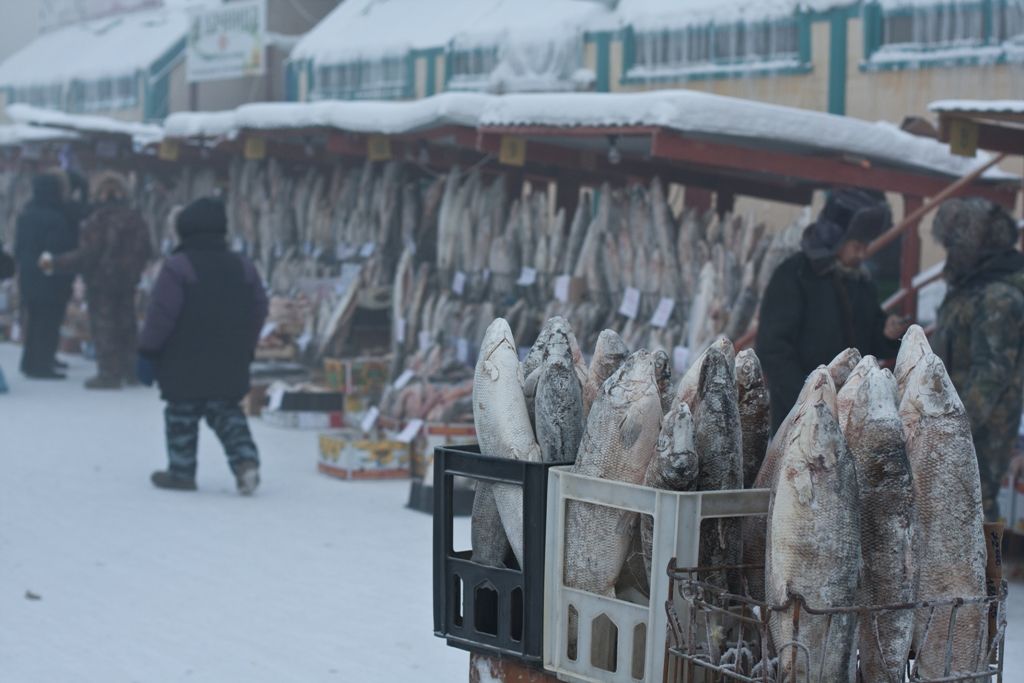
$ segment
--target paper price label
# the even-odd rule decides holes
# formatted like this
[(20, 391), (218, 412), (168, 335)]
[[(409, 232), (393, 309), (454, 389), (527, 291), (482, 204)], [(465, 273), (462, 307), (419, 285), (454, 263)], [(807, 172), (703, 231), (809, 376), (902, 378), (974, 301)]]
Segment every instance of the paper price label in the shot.
[(688, 348), (683, 346), (675, 346), (673, 352), (673, 356), (674, 374), (683, 374), (689, 367), (690, 352)]
[(456, 357), (458, 362), (463, 363), (468, 363), (469, 357), (469, 344), (467, 339), (463, 338), (458, 338), (456, 342)]
[(559, 302), (568, 303), (570, 294), (571, 276), (569, 275), (560, 275), (555, 278), (554, 285), (554, 296)]
[(370, 432), (374, 427), (380, 415), (379, 407), (373, 406), (366, 413), (362, 419), (360, 425), (363, 432)]
[(640, 299), (641, 294), (638, 289), (631, 287), (627, 287), (624, 293), (622, 302), (618, 310), (618, 313), (630, 319), (635, 319), (639, 311)]
[(274, 246), (274, 251), (273, 251), (275, 258), (281, 258), (284, 254), (284, 247), (281, 242), (277, 242)]
[(277, 328), (277, 322), (268, 322), (262, 327), (260, 335), (260, 339), (263, 340), (270, 336)]
[(280, 409), (283, 402), (285, 392), (285, 388), (282, 386), (275, 386), (270, 391), (268, 397), (268, 402), (267, 406), (269, 411), (276, 411)]
[(312, 340), (312, 335), (309, 331), (305, 331), (296, 341), (300, 348), (303, 352), (307, 349), (310, 344)]
[(657, 307), (651, 319), (650, 324), (656, 327), (662, 328), (666, 327), (674, 309), (675, 303), (674, 299), (668, 298), (661, 298)]
[(491, 271), (489, 268), (485, 268), (482, 273), (482, 275), (484, 283), (488, 283), (490, 281), (491, 277)]
[(239, 236), (235, 236), (232, 241), (232, 250), (236, 253), (240, 253), (244, 252), (245, 248), (244, 240)]
[(452, 290), (456, 295), (461, 296), (464, 292), (467, 278), (465, 273), (460, 271), (456, 271), (453, 277)]
[(394, 389), (399, 390), (403, 389), (415, 377), (415, 373), (411, 369), (407, 369), (394, 381), (393, 385)]
[(395, 329), (395, 341), (399, 343), (404, 343), (406, 339), (406, 322), (404, 318), (396, 320)]
[(418, 337), (418, 346), (420, 351), (426, 351), (430, 349), (432, 345), (432, 336), (429, 331), (420, 331)]
[(377, 245), (373, 242), (367, 242), (360, 247), (359, 253), (360, 257), (365, 258), (370, 258), (374, 253)]
[(521, 270), (521, 272), (516, 284), (520, 286), (531, 286), (536, 282), (537, 276), (537, 271), (533, 268), (524, 266)]
[(414, 419), (408, 423), (404, 429), (397, 435), (397, 440), (407, 444), (412, 442), (417, 436), (422, 429), (424, 424), (423, 420), (419, 419)]

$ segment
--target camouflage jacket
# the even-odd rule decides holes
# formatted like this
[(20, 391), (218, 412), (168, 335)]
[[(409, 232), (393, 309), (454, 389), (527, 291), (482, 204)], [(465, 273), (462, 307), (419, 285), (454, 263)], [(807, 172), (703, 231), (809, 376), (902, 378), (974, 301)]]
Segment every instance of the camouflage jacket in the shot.
[(1024, 388), (1024, 254), (1014, 251), (995, 256), (983, 262), (972, 276), (951, 287), (939, 310), (932, 346), (944, 362), (969, 415), (973, 435), (981, 452), (986, 444), (1009, 444), (1015, 437), (1020, 423)]
[(55, 257), (55, 269), (59, 272), (80, 272), (88, 287), (94, 291), (135, 287), (152, 253), (147, 225), (139, 212), (122, 203), (110, 203), (99, 206), (83, 223), (80, 231), (78, 249)]

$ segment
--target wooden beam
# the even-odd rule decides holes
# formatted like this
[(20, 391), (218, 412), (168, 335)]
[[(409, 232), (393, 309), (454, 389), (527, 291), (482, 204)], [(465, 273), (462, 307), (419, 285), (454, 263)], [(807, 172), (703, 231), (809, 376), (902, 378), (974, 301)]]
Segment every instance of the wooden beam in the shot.
[(916, 319), (917, 305), (917, 291), (913, 286), (913, 280), (920, 270), (921, 242), (919, 231), (921, 218), (924, 214), (921, 210), (924, 203), (921, 197), (904, 195), (904, 210), (910, 220), (905, 219), (906, 227), (902, 234), (902, 239), (900, 257), (900, 288), (908, 293), (901, 302), (902, 314)]

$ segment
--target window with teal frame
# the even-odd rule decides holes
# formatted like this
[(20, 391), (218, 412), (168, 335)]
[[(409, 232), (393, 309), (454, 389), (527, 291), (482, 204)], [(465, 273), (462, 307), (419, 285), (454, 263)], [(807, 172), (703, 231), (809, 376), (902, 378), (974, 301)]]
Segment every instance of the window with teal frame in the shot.
[(799, 13), (791, 17), (744, 23), (694, 25), (683, 28), (649, 30), (627, 29), (624, 38), (624, 81), (631, 82), (664, 81), (725, 77), (792, 71), (807, 71), (810, 67), (810, 17)]
[(68, 86), (67, 110), (74, 113), (84, 113), (114, 111), (132, 109), (139, 105), (139, 80), (136, 74), (85, 81), (74, 81)]
[(1000, 63), (1007, 61), (1024, 61), (1024, 0), (936, 0), (931, 3), (904, 4), (896, 0), (883, 3), (870, 3), (864, 7), (864, 24), (866, 68), (884, 69), (926, 65), (947, 66), (961, 66)]
[(22, 103), (43, 108), (62, 110), (64, 106), (64, 89), (61, 84), (54, 85), (13, 87), (9, 89), (9, 103)]
[(446, 56), (446, 70), (447, 90), (475, 91), (487, 90), (490, 76), (498, 64), (499, 55), (497, 47), (482, 47), (480, 48), (456, 49), (449, 50)]
[(313, 80), (310, 96), (311, 100), (344, 99), (401, 99), (410, 97), (413, 87), (412, 60), (408, 56), (316, 66), (313, 70)]

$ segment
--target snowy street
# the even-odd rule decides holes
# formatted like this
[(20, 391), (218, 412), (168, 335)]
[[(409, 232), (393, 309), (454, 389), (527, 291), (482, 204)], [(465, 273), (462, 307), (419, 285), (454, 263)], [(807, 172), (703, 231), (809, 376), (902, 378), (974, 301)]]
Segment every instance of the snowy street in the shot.
[[(19, 347), (0, 343), (0, 360), (12, 392), (0, 397), (0, 656), (4, 683), (199, 681), (209, 682), (352, 681), (467, 681), (468, 657), (433, 636), (431, 609), (431, 518), (405, 509), (408, 482), (341, 482), (315, 472), (316, 432), (287, 431), (252, 422), (263, 460), (263, 486), (252, 500), (238, 497), (224, 458), (209, 430), (202, 433), (197, 494), (156, 491), (147, 480), (151, 471), (164, 465), (161, 404), (154, 389), (87, 393), (80, 383), (92, 371), (87, 362), (73, 357), (70, 382), (25, 382), (16, 371)], [(1024, 585), (1011, 588), (1009, 652), (1006, 681), (1018, 680), (1024, 669)], [(468, 537), (468, 521), (456, 527), (461, 539)]]
[[(17, 372), (20, 347), (0, 343), (0, 362), (12, 391), (0, 397), (0, 678), (6, 683), (102, 683), (342, 681), (466, 681), (469, 657), (433, 636), (431, 574), (431, 517), (404, 509), (409, 482), (341, 482), (316, 473), (316, 432), (286, 431), (252, 421), (263, 462), (263, 486), (252, 499), (238, 497), (224, 457), (211, 431), (202, 429), (197, 493), (158, 491), (149, 482), (150, 471), (165, 467), (162, 406), (154, 389), (86, 393), (81, 383), (93, 370), (82, 358), (72, 357), (69, 382), (26, 382)], [(456, 529), (468, 538), (468, 522)]]

